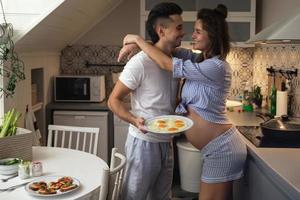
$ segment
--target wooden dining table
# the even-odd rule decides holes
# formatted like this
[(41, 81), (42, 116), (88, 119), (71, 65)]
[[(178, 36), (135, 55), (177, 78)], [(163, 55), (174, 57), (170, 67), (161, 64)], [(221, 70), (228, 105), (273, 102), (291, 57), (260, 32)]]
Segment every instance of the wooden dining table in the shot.
[[(98, 199), (100, 188), (101, 190), (102, 174), (102, 168), (109, 169), (107, 163), (100, 158), (92, 154), (81, 151), (63, 148), (49, 147), (37, 147), (32, 147), (33, 153), (33, 161), (38, 161), (42, 163), (43, 173), (41, 177), (32, 177), (22, 180), (18, 177), (16, 177), (4, 183), (0, 183), (0, 189), (2, 189), (15, 185), (45, 178), (52, 176), (58, 177), (65, 176), (69, 176), (76, 179), (80, 182), (78, 189), (68, 193), (63, 193), (57, 196), (52, 196), (44, 197), (34, 196), (27, 191), (26, 192), (25, 186), (20, 187), (12, 191), (8, 191), (0, 192), (0, 199), (7, 200), (18, 200), (51, 199), (69, 200), (80, 199), (84, 199), (91, 200)], [(0, 175), (0, 179), (7, 176)]]

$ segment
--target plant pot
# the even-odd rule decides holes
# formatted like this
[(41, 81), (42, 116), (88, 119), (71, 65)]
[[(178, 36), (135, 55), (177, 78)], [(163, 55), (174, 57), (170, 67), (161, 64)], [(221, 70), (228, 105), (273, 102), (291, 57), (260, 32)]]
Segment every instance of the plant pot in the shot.
[(31, 161), (32, 159), (33, 134), (32, 131), (22, 128), (17, 128), (17, 133), (15, 134), (17, 135), (0, 138), (0, 159), (11, 158), (18, 158)]

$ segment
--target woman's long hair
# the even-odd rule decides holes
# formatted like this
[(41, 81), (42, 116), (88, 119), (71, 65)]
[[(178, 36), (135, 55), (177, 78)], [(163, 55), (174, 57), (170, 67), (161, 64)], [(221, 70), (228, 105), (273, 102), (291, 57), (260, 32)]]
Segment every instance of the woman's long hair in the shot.
[(214, 9), (207, 9), (205, 8), (198, 11), (197, 16), (197, 20), (201, 20), (203, 27), (203, 29), (207, 31), (208, 32), (208, 36), (210, 40), (210, 45), (209, 49), (206, 53), (208, 58), (218, 55), (220, 55), (220, 59), (225, 60), (230, 50), (230, 43), (229, 38), (230, 40), (228, 29), (228, 25), (225, 19), (226, 19), (227, 15), (227, 7), (221, 4), (220, 4)]

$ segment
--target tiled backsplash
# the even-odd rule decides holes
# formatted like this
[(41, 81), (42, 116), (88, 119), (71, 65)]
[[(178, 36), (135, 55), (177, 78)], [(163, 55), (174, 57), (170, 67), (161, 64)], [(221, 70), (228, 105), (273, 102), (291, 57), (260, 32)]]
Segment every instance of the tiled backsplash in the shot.
[[(286, 69), (287, 68), (296, 68), (300, 71), (300, 45), (284, 44), (286, 45), (265, 45), (259, 46), (254, 49), (253, 70), (253, 83), (262, 86), (262, 92), (264, 96), (268, 95), (267, 93), (268, 85), (268, 81), (266, 68), (273, 66), (273, 67)], [(297, 117), (300, 117), (300, 77), (299, 75), (292, 80), (292, 89), (291, 93), (292, 97), (292, 114)]]
[[(112, 46), (90, 45), (86, 46), (80, 45), (75, 46), (68, 46), (62, 50), (61, 58), (60, 73), (66, 75), (105, 75), (106, 95), (107, 99), (113, 87), (112, 78), (112, 72), (118, 72), (122, 71), (123, 67), (117, 65), (121, 64), (117, 62), (117, 57), (119, 52), (121, 48), (120, 46)], [(86, 66), (87, 62), (97, 65), (94, 66)]]
[(247, 81), (252, 80), (253, 76), (253, 48), (231, 48), (230, 54), (228, 55), (227, 60), (229, 62), (232, 69), (232, 80), (231, 91), (229, 97), (229, 99), (239, 99), (239, 98), (243, 92), (244, 87)]
[[(232, 87), (229, 98), (232, 99), (237, 99), (242, 93), (246, 81), (250, 81), (253, 85), (256, 84), (262, 87), (262, 92), (265, 98), (268, 90), (268, 81), (266, 68), (271, 66), (285, 68), (297, 67), (300, 71), (300, 46), (296, 45), (273, 45), (271, 46), (261, 46), (253, 48), (232, 48), (227, 60), (231, 65), (233, 74), (232, 83)], [(118, 67), (117, 58), (121, 46), (112, 46), (90, 45), (88, 46), (79, 45), (75, 46), (69, 46), (63, 49), (61, 59), (61, 68), (60, 70), (61, 74), (84, 75), (106, 75), (106, 96), (108, 97), (113, 86), (111, 72), (120, 72), (123, 68), (119, 66)], [(293, 101), (292, 108), (294, 115), (300, 117), (300, 78), (298, 77), (292, 81)], [(86, 61), (98, 65), (89, 67), (86, 66)], [(112, 65), (110, 66), (103, 66), (105, 65)]]
[[(232, 83), (232, 87), (229, 99), (237, 99), (238, 96), (241, 95), (245, 85), (244, 85), (246, 81), (250, 81), (254, 85), (258, 85), (262, 87), (262, 93), (264, 97), (268, 97), (268, 77), (266, 68), (271, 67), (287, 69), (288, 68), (296, 68), (300, 71), (300, 45), (284, 44), (286, 45), (265, 45), (257, 46), (254, 48), (232, 48), (227, 60), (230, 64), (232, 68), (233, 74)], [(293, 98), (292, 99), (292, 107), (291, 107), (293, 116), (300, 117), (300, 77), (298, 74), (298, 77), (293, 79), (292, 82), (291, 94)]]

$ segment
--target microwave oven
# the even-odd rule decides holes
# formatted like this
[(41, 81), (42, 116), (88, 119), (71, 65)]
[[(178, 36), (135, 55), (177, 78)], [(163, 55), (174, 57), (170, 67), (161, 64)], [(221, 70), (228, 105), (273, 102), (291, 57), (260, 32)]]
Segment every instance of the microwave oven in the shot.
[(55, 102), (100, 102), (104, 100), (105, 98), (105, 76), (58, 76), (54, 77), (54, 98)]

